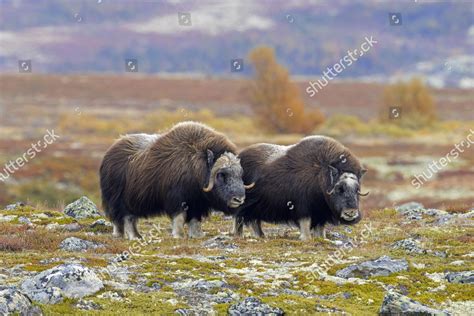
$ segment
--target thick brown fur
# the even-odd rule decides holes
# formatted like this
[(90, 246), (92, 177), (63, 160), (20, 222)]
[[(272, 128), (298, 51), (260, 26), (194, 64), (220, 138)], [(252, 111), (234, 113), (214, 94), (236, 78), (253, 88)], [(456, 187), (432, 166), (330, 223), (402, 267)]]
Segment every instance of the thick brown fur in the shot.
[(211, 208), (226, 210), (226, 205), (213, 200), (213, 192), (205, 193), (203, 189), (208, 181), (209, 174), (207, 150), (212, 150), (216, 159), (225, 152), (236, 153), (236, 147), (227, 137), (202, 124), (193, 122), (186, 122), (175, 125), (168, 133), (160, 135), (150, 135), (142, 134), (126, 135), (115, 142), (104, 156), (100, 169), (100, 181), (102, 193), (103, 207), (108, 217), (114, 222), (121, 222), (125, 216), (145, 217), (153, 215), (168, 214), (170, 217), (187, 209), (187, 220), (195, 218), (200, 220), (202, 216), (206, 216)]
[(329, 164), (342, 172), (349, 172), (354, 174), (360, 179), (364, 172), (359, 160), (344, 146), (332, 138), (320, 136), (311, 136), (303, 139), (295, 145), (289, 146), (281, 146), (270, 144), (258, 144), (247, 147), (239, 155), (244, 172), (244, 182), (256, 182), (255, 188), (247, 191), (247, 200), (239, 209), (236, 218), (238, 222), (247, 223), (263, 221), (275, 223), (292, 223), (298, 225), (298, 221), (303, 218), (311, 218), (311, 227), (322, 226), (328, 222), (339, 223), (339, 219), (329, 207), (327, 191), (331, 188), (332, 182)]

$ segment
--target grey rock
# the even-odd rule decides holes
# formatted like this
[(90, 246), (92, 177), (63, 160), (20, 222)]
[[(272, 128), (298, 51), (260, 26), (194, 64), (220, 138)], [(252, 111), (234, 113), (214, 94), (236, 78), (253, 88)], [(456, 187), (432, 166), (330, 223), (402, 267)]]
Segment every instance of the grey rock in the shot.
[(402, 213), (405, 213), (424, 209), (424, 207), (421, 203), (415, 202), (409, 202), (395, 207), (395, 210)]
[(62, 226), (63, 231), (74, 232), (80, 231), (82, 227), (77, 223), (73, 223), (69, 224), (66, 224)]
[(18, 208), (26, 206), (27, 205), (23, 202), (16, 202), (16, 203), (8, 205), (5, 208), (5, 210), (10, 211), (16, 210)]
[(219, 235), (221, 236), (216, 236), (208, 240), (203, 243), (203, 246), (210, 249), (216, 249), (233, 250), (239, 247), (232, 243), (232, 238), (227, 236), (225, 236)]
[(74, 237), (70, 237), (63, 240), (60, 245), (60, 249), (73, 252), (74, 251), (85, 251), (91, 249), (104, 248), (104, 245), (97, 243), (89, 241)]
[(23, 315), (42, 315), (40, 308), (32, 305), (32, 301), (25, 295), (23, 294), (14, 287), (10, 287), (0, 286), (0, 315), (18, 314)]
[(91, 200), (84, 196), (79, 199), (65, 207), (64, 212), (67, 215), (77, 219), (90, 218), (95, 217), (99, 217), (100, 213), (98, 211), (97, 207)]
[(27, 225), (32, 225), (32, 223), (30, 219), (26, 217), (22, 216), (18, 218), (19, 223)]
[(0, 222), (10, 222), (16, 219), (18, 217), (15, 215), (4, 215), (0, 214)]
[(103, 227), (111, 227), (112, 225), (111, 223), (106, 221), (105, 219), (98, 219), (90, 225), (90, 228)]
[(474, 271), (465, 271), (461, 272), (451, 272), (446, 275), (446, 279), (451, 283), (471, 284), (474, 283)]
[(388, 256), (384, 256), (377, 259), (356, 264), (351, 265), (347, 267), (336, 272), (336, 276), (344, 278), (357, 277), (361, 277), (365, 278), (373, 276), (387, 276), (393, 273), (402, 271), (406, 271), (408, 268), (408, 262), (404, 259), (393, 259)]
[(431, 308), (409, 298), (393, 291), (388, 291), (385, 296), (380, 310), (380, 315), (450, 315), (447, 312)]
[(402, 249), (409, 253), (424, 254), (428, 251), (422, 248), (419, 241), (415, 239), (411, 238), (407, 238), (407, 239), (400, 240), (394, 243), (392, 246), (395, 249)]
[(27, 279), (21, 284), (21, 290), (33, 300), (45, 304), (55, 304), (63, 300), (64, 297), (71, 298), (81, 298), (96, 293), (104, 287), (102, 282), (92, 270), (79, 264), (64, 264), (44, 271), (31, 278)]
[(228, 314), (232, 316), (243, 315), (284, 315), (284, 311), (277, 307), (272, 307), (267, 304), (262, 303), (258, 298), (253, 297), (249, 297), (238, 303), (231, 306), (228, 310)]
[(81, 299), (73, 306), (76, 308), (82, 310), (101, 310), (102, 308), (103, 307), (99, 304), (89, 300), (85, 300)]
[(318, 312), (323, 313), (327, 313), (328, 315), (335, 314), (342, 315), (346, 315), (348, 314), (344, 311), (340, 309), (332, 307), (328, 307), (320, 304), (318, 304), (315, 306), (315, 310)]

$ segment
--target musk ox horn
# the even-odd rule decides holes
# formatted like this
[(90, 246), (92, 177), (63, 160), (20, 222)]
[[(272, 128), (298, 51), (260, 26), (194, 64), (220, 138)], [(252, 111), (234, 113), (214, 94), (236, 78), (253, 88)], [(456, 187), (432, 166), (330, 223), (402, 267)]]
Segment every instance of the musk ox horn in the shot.
[(219, 170), (226, 167), (230, 167), (232, 164), (232, 160), (230, 156), (229, 158), (229, 153), (226, 152), (216, 160), (211, 170), (209, 178), (209, 182), (207, 186), (203, 188), (203, 191), (207, 193), (211, 191), (213, 189), (215, 181), (216, 176)]
[(325, 192), (329, 195), (332, 195), (334, 192), (335, 191), (335, 187), (330, 190)]
[(255, 182), (252, 183), (248, 185), (244, 185), (244, 187), (246, 190), (251, 189), (255, 186)]
[(369, 195), (370, 192), (362, 193), (359, 191), (357, 192), (359, 196), (365, 196)]

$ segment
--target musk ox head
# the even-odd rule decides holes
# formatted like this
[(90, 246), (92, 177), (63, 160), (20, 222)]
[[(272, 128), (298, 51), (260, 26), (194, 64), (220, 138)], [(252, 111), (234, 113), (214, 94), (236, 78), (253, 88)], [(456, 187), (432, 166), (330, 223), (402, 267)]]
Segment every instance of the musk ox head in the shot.
[(359, 207), (359, 197), (368, 195), (368, 193), (361, 193), (360, 188), (360, 181), (366, 170), (362, 169), (359, 174), (353, 174), (355, 173), (341, 171), (330, 165), (328, 169), (330, 187), (326, 192), (326, 200), (333, 214), (335, 220), (345, 224), (354, 224), (360, 221), (362, 217)]
[(230, 208), (237, 208), (245, 202), (245, 189), (249, 189), (253, 187), (255, 183), (248, 185), (244, 185), (242, 178), (243, 174), (243, 170), (241, 166), (240, 161), (233, 153), (226, 152), (224, 153), (214, 161), (214, 154), (211, 150), (207, 150), (207, 159), (209, 171), (209, 177), (207, 186), (202, 190), (207, 193), (212, 191), (213, 196)]

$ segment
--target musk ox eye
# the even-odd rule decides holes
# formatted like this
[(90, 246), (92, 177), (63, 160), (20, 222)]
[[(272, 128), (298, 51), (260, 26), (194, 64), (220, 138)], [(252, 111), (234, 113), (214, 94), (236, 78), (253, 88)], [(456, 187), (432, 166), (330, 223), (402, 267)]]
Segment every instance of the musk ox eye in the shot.
[(219, 172), (217, 175), (217, 179), (220, 181), (225, 182), (226, 180), (226, 174), (222, 172)]
[(340, 194), (343, 194), (345, 191), (345, 189), (343, 185), (342, 185), (337, 188), (337, 192)]

